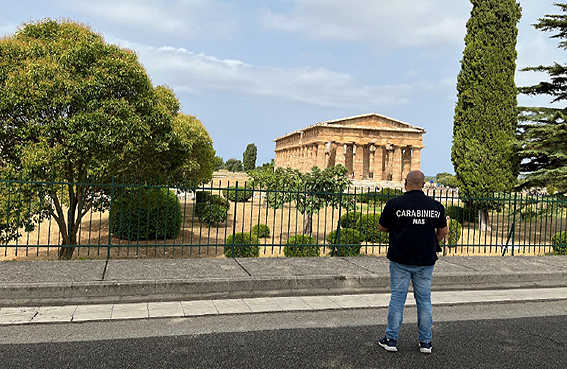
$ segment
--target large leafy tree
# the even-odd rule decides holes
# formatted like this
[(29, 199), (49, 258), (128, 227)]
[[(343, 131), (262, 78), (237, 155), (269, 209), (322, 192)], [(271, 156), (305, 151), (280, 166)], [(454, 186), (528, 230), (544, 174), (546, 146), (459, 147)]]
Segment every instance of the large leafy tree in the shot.
[(52, 216), (59, 226), (63, 246), (59, 258), (66, 259), (72, 257), (82, 217), (91, 210), (103, 210), (108, 203), (107, 188), (88, 186), (81, 183), (117, 176), (169, 176), (185, 163), (190, 151), (176, 127), (187, 123), (174, 124), (178, 118), (179, 103), (170, 89), (154, 87), (134, 52), (106, 43), (102, 37), (86, 26), (69, 21), (47, 20), (24, 24), (19, 31), (0, 40), (0, 166), (0, 177), (5, 178), (40, 179), (64, 183), (54, 191), (39, 183), (29, 182), (24, 185), (8, 187), (5, 182), (0, 191), (0, 237), (4, 242), (18, 237), (18, 227), (29, 229), (46, 217)]
[[(521, 16), (520, 6), (513, 0), (471, 0), (473, 7), (468, 23), (461, 68), (457, 81), (458, 100), (455, 109), (453, 133), (452, 160), (462, 196), (478, 198), (497, 192), (509, 192), (516, 183), (519, 167), (516, 151), (517, 103), (517, 89), (515, 84), (517, 24)], [(476, 202), (481, 214), (481, 228), (487, 229), (489, 204), (485, 202)]]
[(347, 176), (348, 169), (342, 165), (338, 165), (322, 170), (315, 166), (310, 172), (304, 173), (294, 168), (268, 167), (247, 172), (253, 179), (255, 184), (267, 188), (266, 200), (268, 205), (275, 209), (282, 208), (284, 204), (294, 202), (298, 212), (304, 215), (303, 235), (312, 235), (312, 221), (313, 215), (326, 206), (336, 207), (341, 206), (349, 210), (353, 196), (342, 196), (341, 193), (347, 189), (351, 183)]
[[(567, 192), (567, 107), (520, 107), (518, 136), (520, 148), (519, 153), (522, 159), (521, 170), (525, 175), (523, 187), (555, 187), (561, 192)], [(529, 95), (547, 95), (552, 98), (551, 103), (561, 103), (567, 101), (567, 65), (554, 62), (553, 65), (524, 68), (523, 71), (532, 71), (548, 73), (549, 80), (541, 82), (535, 85), (520, 88), (520, 92)], [(560, 39), (558, 47), (567, 50), (567, 14), (561, 14), (557, 15), (547, 15), (535, 22), (534, 27), (543, 31), (553, 32), (552, 38)], [(567, 3), (555, 3), (563, 13), (567, 12)]]

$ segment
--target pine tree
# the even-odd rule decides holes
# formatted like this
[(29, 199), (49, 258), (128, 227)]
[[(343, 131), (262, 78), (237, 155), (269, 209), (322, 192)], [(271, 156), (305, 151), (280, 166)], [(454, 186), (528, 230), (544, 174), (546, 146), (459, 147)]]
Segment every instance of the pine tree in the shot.
[[(460, 72), (457, 81), (458, 100), (455, 109), (453, 133), (452, 159), (462, 196), (478, 198), (498, 192), (509, 192), (516, 183), (519, 167), (519, 162), (516, 152), (517, 102), (517, 89), (514, 81), (516, 65), (517, 24), (521, 16), (521, 7), (513, 0), (471, 0), (473, 7), (470, 18), (467, 23), (467, 32)], [(476, 201), (474, 205), (481, 211), (481, 229), (486, 229), (489, 204), (483, 201)]]
[[(520, 126), (518, 139), (520, 148), (519, 154), (522, 159), (521, 172), (525, 174), (525, 181), (521, 186), (526, 187), (555, 187), (561, 192), (567, 192), (567, 108), (535, 107), (521, 107), (519, 118)], [(567, 100), (567, 65), (561, 65), (556, 62), (552, 65), (525, 68), (521, 71), (531, 71), (544, 72), (549, 75), (550, 81), (542, 81), (536, 85), (520, 88), (520, 92), (529, 95), (548, 95), (552, 97), (552, 104)], [(567, 15), (562, 14), (558, 15), (546, 15), (533, 25), (536, 29), (555, 32), (551, 37), (559, 39), (558, 48), (567, 49)], [(561, 3), (556, 3), (562, 12), (567, 12), (567, 4)]]

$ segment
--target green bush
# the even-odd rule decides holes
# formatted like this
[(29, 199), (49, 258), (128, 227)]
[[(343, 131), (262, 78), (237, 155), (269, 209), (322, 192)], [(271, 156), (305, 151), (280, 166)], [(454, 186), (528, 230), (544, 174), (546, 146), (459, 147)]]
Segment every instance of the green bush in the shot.
[(360, 255), (361, 241), (360, 233), (358, 230), (350, 228), (346, 228), (344, 229), (340, 229), (340, 239), (337, 235), (338, 230), (330, 232), (327, 236), (327, 242), (332, 245), (347, 245), (345, 246), (331, 246), (331, 256), (356, 256)]
[(445, 210), (446, 215), (462, 224), (465, 222), (469, 222), (472, 223), (477, 222), (478, 218), (478, 211), (468, 206), (451, 205), (447, 205)]
[(373, 243), (389, 243), (389, 237), (388, 233), (380, 231), (378, 227), (379, 223), (380, 214), (376, 213), (377, 214), (363, 214), (358, 220), (356, 224), (355, 228), (360, 231), (361, 239)]
[(196, 191), (195, 194), (195, 202), (198, 203), (208, 203), (211, 197), (212, 196), (210, 191)]
[(226, 239), (224, 249), (224, 253), (225, 257), (259, 257), (259, 242), (257, 236), (250, 233), (240, 232), (233, 235), (229, 235)]
[(341, 216), (339, 223), (341, 228), (355, 228), (355, 226), (362, 215), (362, 213), (360, 212), (354, 211), (350, 211)]
[(205, 223), (209, 225), (217, 225), (226, 221), (227, 219), (227, 207), (217, 204), (209, 204), (204, 207), (202, 213), (201, 220)]
[(122, 239), (135, 240), (157, 239), (176, 238), (180, 231), (182, 219), (181, 205), (176, 193), (166, 188), (157, 189), (139, 188), (135, 188), (126, 190), (113, 199), (113, 204), (111, 212), (111, 217), (112, 221), (111, 230), (112, 234)]
[(448, 245), (456, 245), (459, 240), (461, 236), (462, 228), (461, 224), (456, 220), (454, 219), (450, 219), (448, 224), (449, 232), (447, 238)]
[(229, 187), (223, 190), (223, 196), (227, 199), (234, 202), (245, 202), (252, 198), (253, 194), (253, 190), (250, 185), (247, 184), (246, 186), (233, 187)]
[(270, 229), (267, 225), (263, 224), (257, 224), (252, 227), (251, 233), (255, 235), (259, 238), (266, 238), (270, 237)]
[[(284, 255), (287, 257), (316, 257), (320, 256), (320, 246), (316, 244), (316, 242), (314, 238), (308, 235), (296, 235), (289, 238), (286, 242), (286, 246), (284, 246)], [(301, 245), (307, 245), (305, 246), (299, 246)]]
[(563, 231), (565, 232), (559, 232), (553, 235), (552, 240), (553, 250), (555, 254), (563, 255), (567, 255), (567, 231)]
[(211, 204), (216, 205), (220, 205), (226, 208), (227, 212), (230, 208), (230, 204), (228, 200), (224, 198), (219, 195), (211, 195), (208, 201)]
[(194, 204), (193, 213), (194, 216), (200, 218), (202, 217), (203, 211), (209, 204), (210, 203), (204, 202), (198, 202)]

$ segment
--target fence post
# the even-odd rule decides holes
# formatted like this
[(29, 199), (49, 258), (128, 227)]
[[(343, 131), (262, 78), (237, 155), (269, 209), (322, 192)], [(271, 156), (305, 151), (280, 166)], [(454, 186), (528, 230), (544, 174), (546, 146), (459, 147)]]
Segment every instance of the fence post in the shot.
[(109, 218), (108, 240), (107, 249), (107, 260), (111, 259), (110, 258), (111, 238), (112, 222), (112, 218), (114, 194), (114, 176), (112, 176), (111, 187), (111, 192)]

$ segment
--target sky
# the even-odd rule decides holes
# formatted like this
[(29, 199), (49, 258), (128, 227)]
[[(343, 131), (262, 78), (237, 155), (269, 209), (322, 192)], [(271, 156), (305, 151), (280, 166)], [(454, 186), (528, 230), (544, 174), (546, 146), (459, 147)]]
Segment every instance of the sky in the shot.
[[(155, 86), (166, 85), (172, 88), (181, 102), (183, 112), (197, 117), (210, 133), (218, 157), (240, 159), (249, 142), (258, 147), (257, 166), (274, 158), (275, 138), (319, 122), (370, 113), (377, 113), (426, 129), (421, 157), (421, 169), (428, 177), (443, 172), (454, 173), (450, 157), (454, 109), (456, 101), (456, 81), (460, 68), (467, 22), (473, 5), (467, 0), (109, 0), (0, 0), (0, 35), (13, 34), (23, 23), (48, 18), (66, 18), (89, 25), (109, 42), (135, 51)], [(519, 25), (516, 85), (527, 86), (548, 78), (546, 74), (518, 71), (525, 67), (565, 62), (565, 52), (557, 48), (557, 40), (548, 38), (551, 34), (536, 30), (531, 25), (544, 15), (561, 13), (551, 0), (521, 0), (522, 18)], [(549, 106), (549, 98), (519, 96), (519, 104), (525, 106)]]

